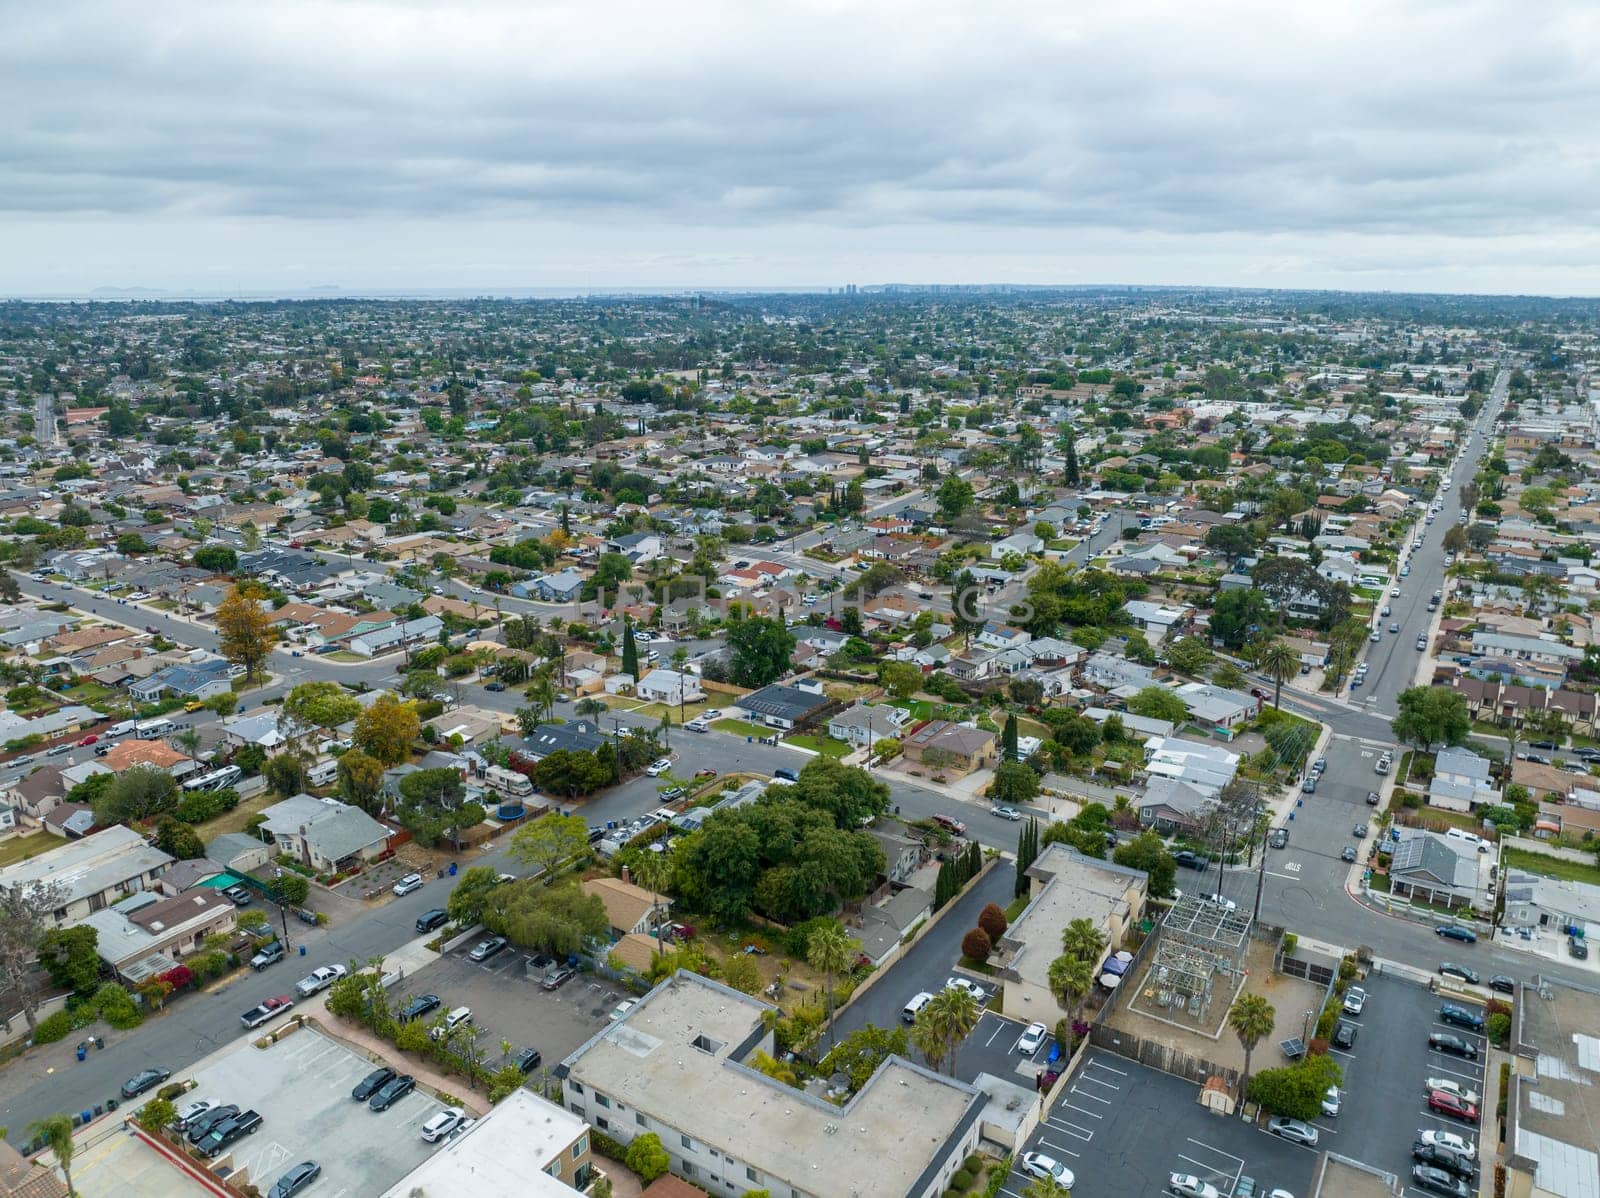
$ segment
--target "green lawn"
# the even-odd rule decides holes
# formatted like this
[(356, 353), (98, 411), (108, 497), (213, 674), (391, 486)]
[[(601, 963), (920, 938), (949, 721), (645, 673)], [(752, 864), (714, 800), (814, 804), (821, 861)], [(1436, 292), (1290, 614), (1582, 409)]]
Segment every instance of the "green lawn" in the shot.
[(845, 742), (828, 737), (805, 734), (798, 734), (787, 737), (787, 742), (829, 757), (840, 758), (849, 754), (853, 747)]
[(925, 700), (909, 699), (895, 699), (889, 701), (889, 704), (908, 712), (914, 720), (925, 721), (931, 718), (934, 710), (934, 704)]
[(740, 736), (754, 736), (758, 737), (770, 735), (770, 731), (745, 721), (733, 718), (717, 719), (712, 726), (719, 731)]
[(64, 843), (62, 839), (56, 837), (45, 831), (41, 831), (30, 834), (12, 837), (0, 842), (0, 866), (9, 866), (29, 859)]
[(1505, 848), (1503, 860), (1506, 868), (1517, 868), (1531, 873), (1563, 880), (1583, 882), (1592, 885), (1600, 885), (1600, 864), (1574, 862), (1540, 853), (1512, 848)]
[(85, 705), (93, 705), (113, 697), (114, 691), (96, 682), (85, 680), (61, 692), (62, 696), (69, 699), (73, 702)]

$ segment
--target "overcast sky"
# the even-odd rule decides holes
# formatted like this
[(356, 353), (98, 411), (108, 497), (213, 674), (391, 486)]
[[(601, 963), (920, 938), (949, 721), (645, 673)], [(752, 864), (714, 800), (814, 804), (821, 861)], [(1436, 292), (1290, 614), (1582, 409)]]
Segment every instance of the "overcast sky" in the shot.
[(196, 289), (209, 293), (548, 287), (831, 286), (885, 282), (1160, 283), (1581, 294), (1600, 293), (1600, 4), (1585, 2), (1104, 0), (569, 0), (165, 1), (155, 4), (0, 1), (0, 294), (82, 293), (105, 287)]

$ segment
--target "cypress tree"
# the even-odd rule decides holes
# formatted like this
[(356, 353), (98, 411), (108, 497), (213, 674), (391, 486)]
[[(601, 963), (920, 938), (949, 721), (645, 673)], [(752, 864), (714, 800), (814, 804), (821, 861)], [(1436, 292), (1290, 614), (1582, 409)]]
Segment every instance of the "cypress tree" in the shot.
[(625, 622), (624, 635), (622, 650), (622, 673), (627, 674), (637, 680), (639, 675), (637, 648), (630, 620)]
[(1075, 430), (1068, 429), (1064, 474), (1067, 484), (1075, 487), (1080, 484), (1080, 472), (1075, 443)]
[(1018, 761), (1018, 723), (1015, 713), (1009, 713), (1003, 727), (1002, 738), (1002, 751), (1003, 759), (1010, 762)]

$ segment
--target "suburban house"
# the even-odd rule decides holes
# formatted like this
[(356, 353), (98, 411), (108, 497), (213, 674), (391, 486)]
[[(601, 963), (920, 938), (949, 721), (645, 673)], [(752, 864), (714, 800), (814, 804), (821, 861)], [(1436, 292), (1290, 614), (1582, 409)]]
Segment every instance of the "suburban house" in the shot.
[(1193, 609), (1187, 605), (1174, 605), (1160, 604), (1139, 600), (1129, 600), (1122, 606), (1134, 626), (1154, 639), (1163, 638), (1184, 625), (1192, 615)]
[(1176, 687), (1175, 692), (1184, 703), (1193, 721), (1220, 731), (1230, 731), (1256, 718), (1260, 713), (1261, 701), (1251, 694), (1200, 682), (1189, 682)]
[(597, 877), (581, 883), (585, 892), (599, 897), (605, 909), (612, 937), (617, 938), (636, 933), (646, 934), (654, 932), (670, 914), (671, 899), (664, 894), (654, 893), (623, 878)]
[(555, 751), (582, 752), (593, 752), (611, 740), (592, 720), (575, 719), (563, 724), (540, 724), (524, 740), (525, 748), (521, 755), (537, 761)]
[(635, 689), (636, 696), (647, 701), (675, 705), (700, 702), (705, 696), (699, 675), (688, 672), (681, 672), (666, 668), (655, 668), (639, 680)]
[(1488, 896), (1479, 886), (1479, 856), (1469, 845), (1458, 851), (1454, 842), (1444, 835), (1416, 829), (1403, 829), (1401, 841), (1392, 845), (1389, 873), (1391, 894), (1433, 904), (1453, 906), (1470, 906)]
[(269, 836), (282, 852), (320, 873), (332, 873), (373, 860), (387, 848), (389, 833), (386, 828), (359, 808), (331, 799), (299, 794), (264, 809), (261, 813), (265, 818), (259, 830), (264, 836)]
[(738, 699), (735, 707), (750, 721), (786, 731), (805, 726), (833, 702), (822, 690), (820, 684), (798, 683), (794, 684), (771, 684)]
[(1154, 828), (1163, 834), (1198, 835), (1203, 829), (1209, 814), (1215, 805), (1217, 797), (1176, 778), (1153, 775), (1135, 803), (1141, 826)]
[(177, 664), (160, 670), (146, 678), (132, 683), (127, 688), (130, 694), (142, 703), (151, 703), (168, 696), (191, 700), (204, 700), (232, 692), (232, 665), (222, 658), (195, 663)]
[(1600, 886), (1569, 880), (1562, 880), (1511, 869), (1506, 872), (1502, 926), (1518, 928), (1545, 928), (1561, 933), (1572, 926), (1588, 930), (1590, 934), (1600, 936)]
[(1024, 1022), (1040, 1021), (1052, 1028), (1064, 1013), (1049, 986), (1049, 966), (1061, 953), (1061, 930), (1074, 919), (1088, 918), (1106, 939), (1105, 947), (1092, 972), (1097, 974), (1103, 958), (1119, 949), (1127, 932), (1143, 915), (1148, 889), (1148, 876), (1145, 872), (1085, 856), (1067, 844), (1048, 844), (1026, 871), (1029, 882), (1029, 903), (998, 941), (996, 948), (1000, 976), (1005, 979), (1003, 1014)]
[(166, 899), (151, 891), (143, 891), (107, 908), (89, 913), (80, 923), (96, 929), (98, 954), (124, 981), (135, 984), (169, 969), (183, 957), (199, 950), (207, 936), (233, 932), (238, 908), (218, 890), (200, 887)]
[(1457, 747), (1445, 747), (1436, 754), (1435, 769), (1428, 787), (1428, 805), (1458, 812), (1471, 812), (1481, 805), (1500, 803), (1500, 793), (1490, 777), (1490, 762), (1472, 751)]
[(49, 917), (55, 927), (76, 925), (92, 912), (105, 909), (131, 894), (153, 888), (174, 859), (166, 853), (146, 843), (138, 832), (117, 824), (82, 839), (72, 840), (37, 856), (0, 869), (0, 887), (7, 890), (55, 884), (61, 888), (60, 904)]
[(931, 720), (902, 739), (902, 752), (909, 759), (937, 772), (964, 775), (976, 769), (994, 764), (996, 756), (996, 735), (989, 731), (944, 720)]
[(1145, 771), (1151, 778), (1164, 777), (1183, 782), (1208, 796), (1215, 797), (1236, 774), (1241, 760), (1240, 754), (1231, 752), (1219, 745), (1173, 737), (1152, 737), (1145, 742)]
[[(755, 1053), (775, 1053), (768, 1003), (682, 969), (652, 989), (619, 1020), (600, 1031), (562, 1061), (558, 1070), (566, 1109), (622, 1143), (652, 1132), (670, 1157), (670, 1171), (721, 1198), (735, 1198), (753, 1188), (785, 1195), (817, 1195), (835, 1192), (828, 1178), (850, 1178), (849, 1188), (861, 1194), (938, 1198), (978, 1143), (987, 1096), (969, 1084), (942, 1076), (896, 1055), (888, 1056), (853, 1095), (837, 1104), (776, 1081), (749, 1064)], [(901, 1135), (864, 1134), (882, 1128), (904, 1129)]]
[(360, 656), (369, 658), (396, 651), (406, 646), (436, 641), (443, 624), (438, 616), (428, 615), (421, 618), (390, 625), (353, 638), (349, 642), (349, 649)]
[(905, 709), (885, 704), (870, 706), (858, 703), (850, 708), (831, 716), (827, 728), (829, 736), (857, 747), (868, 747), (887, 738), (899, 738), (911, 717)]

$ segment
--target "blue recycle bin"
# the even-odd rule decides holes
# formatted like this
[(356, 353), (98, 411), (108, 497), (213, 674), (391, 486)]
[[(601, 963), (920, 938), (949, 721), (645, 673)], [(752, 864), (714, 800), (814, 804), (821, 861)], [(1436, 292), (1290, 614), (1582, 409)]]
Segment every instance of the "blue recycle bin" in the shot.
[(87, 1050), (85, 1043), (80, 1042), (76, 1048), (76, 1057), (79, 1062), (86, 1061)]
[(306, 946), (302, 944), (298, 946), (298, 954), (303, 957), (306, 955)]
[(448, 872), (451, 877), (456, 876), (458, 869), (457, 863), (451, 862), (448, 868)]

